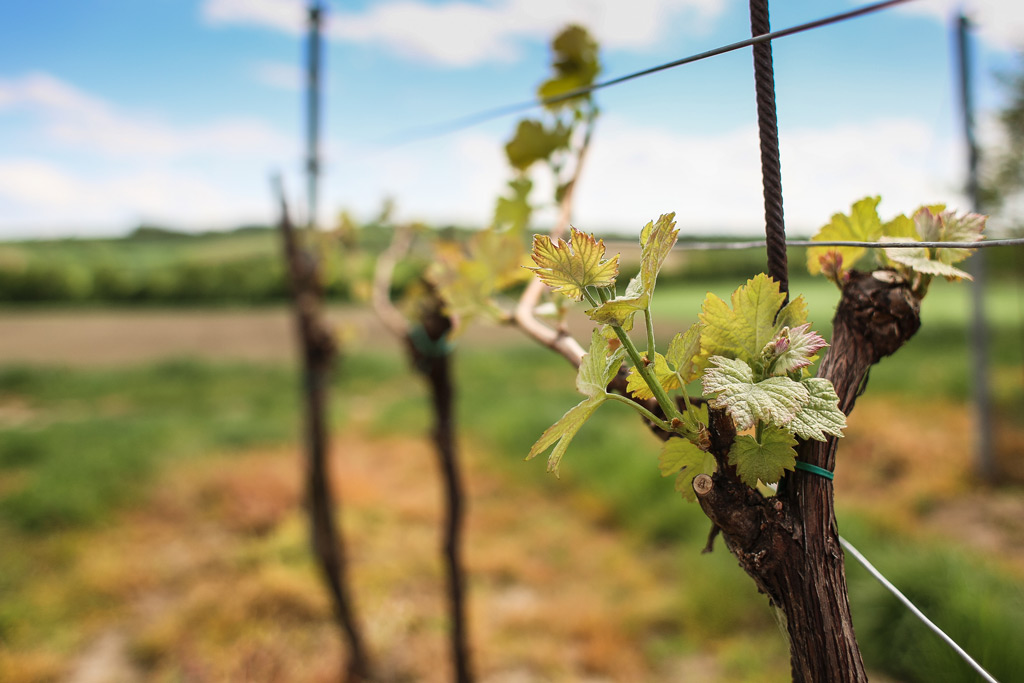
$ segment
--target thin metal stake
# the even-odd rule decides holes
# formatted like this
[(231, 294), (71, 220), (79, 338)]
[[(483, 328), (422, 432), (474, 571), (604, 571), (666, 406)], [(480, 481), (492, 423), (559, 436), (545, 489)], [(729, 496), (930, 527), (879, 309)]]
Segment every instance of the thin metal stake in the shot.
[[(971, 259), (970, 268), (974, 281), (971, 287), (972, 323), (969, 327), (969, 336), (971, 351), (971, 372), (973, 377), (974, 433), (975, 464), (979, 478), (990, 484), (996, 483), (997, 470), (993, 452), (991, 432), (992, 428), (989, 380), (989, 367), (987, 347), (988, 339), (985, 311), (985, 253), (979, 252)], [(981, 213), (978, 173), (979, 152), (974, 133), (974, 113), (971, 88), (970, 67), (969, 20), (961, 13), (957, 23), (957, 44), (959, 56), (959, 79), (964, 133), (968, 159), (967, 188), (973, 211)]]
[(319, 3), (313, 2), (308, 9), (309, 25), (307, 63), (307, 192), (308, 204), (307, 227), (315, 228), (317, 224), (320, 163), (319, 142), (321, 87), (320, 79), (321, 53), (321, 32), (323, 8)]

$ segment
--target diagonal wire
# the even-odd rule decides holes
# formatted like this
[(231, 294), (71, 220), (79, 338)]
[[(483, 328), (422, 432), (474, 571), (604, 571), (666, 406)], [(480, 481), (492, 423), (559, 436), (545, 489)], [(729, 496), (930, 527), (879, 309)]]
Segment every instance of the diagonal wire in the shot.
[(843, 547), (877, 580), (899, 600), (913, 614), (950, 647), (988, 683), (998, 683), (998, 681), (979, 664), (951, 638), (929, 619), (849, 542), (840, 535), (839, 540)]
[(449, 120), (445, 122), (412, 128), (381, 140), (380, 144), (395, 146), (448, 134), (488, 121), (535, 108), (559, 103), (637, 78), (755, 45), (868, 14), (913, 0), (885, 0), (816, 20), (756, 36), (669, 62), (583, 87), (555, 96), (508, 104)]

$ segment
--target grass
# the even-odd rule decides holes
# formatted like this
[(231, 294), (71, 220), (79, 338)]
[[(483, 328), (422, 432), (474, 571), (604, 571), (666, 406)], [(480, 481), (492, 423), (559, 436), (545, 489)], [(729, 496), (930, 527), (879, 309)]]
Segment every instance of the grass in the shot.
[[(857, 547), (869, 551), (871, 562), (934, 622), (978, 661), (998, 680), (1015, 680), (1024, 669), (1024, 654), (1019, 646), (1024, 640), (1024, 586), (988, 568), (980, 558), (933, 544), (918, 544), (909, 553), (906, 541), (879, 534), (854, 519), (844, 525), (844, 532)], [(859, 565), (851, 561), (848, 565), (848, 581), (855, 626), (865, 660), (877, 668), (908, 681), (973, 681), (979, 679), (975, 672)]]
[[(47, 628), (70, 642), (74, 615), (107, 610), (102, 594), (59, 592), (72, 603), (60, 607), (39, 597), (70, 563), (67, 532), (85, 533), (138, 499), (161, 470), (214, 453), (239, 453), (256, 446), (297, 440), (298, 391), (292, 367), (174, 361), (149, 366), (111, 370), (8, 367), (0, 369), (0, 547), (23, 547), (23, 553), (0, 553), (0, 640), (42, 638)], [(626, 407), (603, 405), (601, 419), (584, 426), (563, 463), (561, 480), (546, 474), (542, 459), (524, 464), (521, 459), (541, 432), (577, 401), (571, 369), (556, 355), (526, 345), (502, 348), (501, 354), (469, 349), (458, 353), (458, 402), (464, 438), (493, 454), (488, 466), (549, 496), (565, 496), (609, 528), (629, 530), (641, 547), (670, 549), (678, 583), (664, 590), (674, 616), (663, 640), (650, 640), (651, 651), (711, 643), (731, 679), (751, 678), (761, 662), (777, 661), (780, 644), (773, 619), (764, 601), (721, 545), (712, 555), (700, 555), (709, 525), (696, 506), (684, 504), (656, 469), (657, 445)], [(997, 674), (1008, 680), (1024, 667), (1024, 611), (1021, 584), (971, 558), (965, 549), (939, 548), (915, 536), (912, 522), (894, 538), (893, 531), (853, 511), (844, 515), (844, 532), (905, 590)], [(896, 360), (885, 360), (872, 374), (869, 396), (962, 402), (968, 391), (962, 318), (953, 293), (937, 288), (925, 305), (925, 327)], [(354, 355), (345, 359), (336, 379), (335, 424), (363, 425), (379, 437), (424, 435), (431, 425), (423, 387), (398, 357), (384, 355)], [(974, 680), (867, 578), (851, 567), (850, 581), (857, 627), (870, 667), (910, 680)], [(1009, 375), (1022, 366), (1010, 323), (997, 325), (993, 355), (997, 375)], [(704, 298), (706, 286), (659, 289), (658, 305), (673, 311)], [(826, 307), (827, 287), (807, 290), (813, 315)], [(1010, 382), (1007, 396), (1019, 401), (1021, 385)]]
[(6, 495), (0, 497), (0, 514), (10, 523), (24, 530), (38, 531), (100, 522), (113, 507), (132, 500), (158, 464), (174, 459), (199, 457), (212, 451), (239, 450), (256, 444), (279, 442), (294, 436), (293, 418), (297, 397), (294, 377), (283, 368), (242, 365), (213, 367), (195, 362), (175, 361), (141, 368), (104, 371), (78, 371), (50, 368), (13, 367), (0, 371), (0, 400), (17, 401), (30, 417), (0, 430), (0, 481), (6, 481)]

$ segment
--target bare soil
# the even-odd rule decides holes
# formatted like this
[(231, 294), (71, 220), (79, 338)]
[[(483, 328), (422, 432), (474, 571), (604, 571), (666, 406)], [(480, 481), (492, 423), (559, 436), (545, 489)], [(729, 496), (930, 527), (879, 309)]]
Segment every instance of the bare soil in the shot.
[[(211, 360), (236, 360), (289, 362), (295, 358), (296, 351), (292, 317), (287, 307), (249, 309), (64, 309), (58, 310), (0, 309), (0, 363), (54, 364), (79, 366), (132, 364), (185, 356)], [(370, 310), (356, 307), (333, 308), (329, 313), (345, 345), (355, 350), (393, 348), (397, 345)], [(475, 345), (517, 344), (524, 342), (524, 336), (496, 325), (472, 325), (460, 340), (460, 344)], [(570, 328), (582, 339), (588, 334), (589, 326), (581, 314), (570, 321)]]
[[(334, 681), (344, 656), (325, 595), (306, 549), (298, 452), (282, 449), (182, 466), (168, 473), (146, 504), (124, 514), (108, 530), (83, 533), (69, 541), (77, 590), (86, 589), (109, 607), (83, 621), (80, 643), (70, 650), (0, 651), (4, 681), (64, 680), (79, 683), (154, 681)], [(676, 581), (668, 554), (641, 548), (594, 516), (595, 505), (580, 505), (570, 497), (554, 497), (486, 471), (476, 453), (467, 454), (470, 499), (466, 551), (470, 577), (470, 623), (473, 663), (482, 683), (528, 683), (536, 681), (668, 681), (696, 675), (700, 681), (729, 680), (711, 653), (652, 656), (652, 647), (677, 626), (662, 587)], [(425, 442), (406, 438), (368, 439), (348, 434), (336, 443), (331, 462), (336, 492), (341, 497), (352, 564), (351, 583), (382, 682), (450, 680), (442, 568), (439, 557), (441, 502), (433, 456)], [(780, 645), (780, 671), (785, 671), (785, 648)], [(760, 680), (783, 680), (769, 671)]]

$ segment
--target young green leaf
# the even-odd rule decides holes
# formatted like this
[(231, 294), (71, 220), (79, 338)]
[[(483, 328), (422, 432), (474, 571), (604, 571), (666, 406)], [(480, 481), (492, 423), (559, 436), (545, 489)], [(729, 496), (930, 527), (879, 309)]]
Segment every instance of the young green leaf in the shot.
[[(554, 97), (591, 84), (601, 68), (598, 59), (598, 45), (585, 29), (579, 26), (574, 25), (568, 27), (554, 39), (552, 46), (554, 53), (553, 67), (556, 75), (543, 83), (538, 89), (538, 95), (541, 99)], [(572, 100), (549, 105), (549, 109), (557, 109), (571, 104)]]
[[(981, 239), (986, 217), (978, 214), (970, 213), (960, 216), (951, 211), (945, 211), (943, 206), (921, 207), (914, 215), (913, 223), (922, 241), (939, 242), (946, 241), (973, 242)], [(951, 265), (968, 257), (972, 250), (959, 248), (935, 248), (919, 247), (885, 249), (885, 259), (898, 270), (909, 270), (929, 276), (942, 276), (949, 280), (972, 279), (968, 273)], [(916, 289), (921, 296), (926, 289), (928, 280), (926, 278)], [(897, 240), (895, 237), (883, 236), (882, 241)]]
[(768, 484), (778, 482), (786, 470), (793, 471), (795, 467), (796, 454), (793, 448), (797, 441), (788, 431), (767, 425), (762, 431), (760, 441), (749, 435), (738, 436), (734, 442), (728, 455), (729, 464), (735, 466), (741, 481), (751, 487), (756, 487), (758, 480)]
[(676, 227), (675, 212), (660, 215), (656, 222), (650, 222), (642, 228), (640, 237), (641, 251), (641, 267), (640, 274), (644, 289), (649, 295), (653, 294), (657, 277), (666, 258), (671, 251), (676, 242), (679, 231)]
[[(686, 333), (679, 333), (672, 340), (665, 356), (659, 353), (655, 353), (655, 361), (651, 365), (655, 377), (667, 393), (696, 378), (703, 369), (699, 356), (700, 348), (700, 333), (702, 326), (699, 322), (691, 326)], [(627, 391), (638, 399), (648, 399), (653, 397), (653, 393), (641, 375), (631, 367), (627, 379)]]
[(508, 182), (511, 192), (511, 196), (498, 198), (495, 209), (494, 218), (494, 227), (501, 229), (506, 229), (518, 233), (522, 232), (528, 224), (532, 213), (532, 208), (529, 202), (529, 196), (533, 183), (528, 177), (518, 177)]
[(530, 279), (529, 273), (523, 267), (530, 263), (522, 239), (518, 233), (511, 231), (500, 232), (496, 230), (490, 229), (477, 232), (469, 242), (470, 258), (487, 270), (493, 279), (493, 294), (513, 286), (520, 284)]
[(428, 271), (427, 277), (436, 286), (444, 301), (448, 311), (465, 323), (480, 315), (498, 316), (500, 311), (494, 301), (495, 294), (529, 278), (529, 273), (524, 270), (526, 255), (520, 236), (513, 231), (499, 232), (492, 228), (475, 234), (464, 250), (456, 244), (439, 244), (436, 250), (435, 260)]
[(519, 122), (515, 135), (506, 145), (506, 154), (510, 165), (520, 171), (525, 171), (535, 162), (549, 158), (554, 151), (568, 146), (571, 133), (570, 129), (560, 124), (549, 130), (545, 128), (542, 122), (530, 119), (526, 119)]
[(555, 446), (548, 458), (547, 471), (558, 475), (558, 467), (569, 445), (579, 430), (603, 401), (596, 401), (588, 399), (570, 409), (554, 424), (546, 430), (530, 450), (527, 459), (531, 459), (541, 453), (555, 443)]
[(846, 416), (838, 407), (838, 397), (831, 382), (823, 378), (807, 378), (800, 383), (807, 389), (809, 396), (808, 400), (798, 411), (787, 427), (803, 439), (825, 440), (825, 434), (841, 437), (842, 431), (846, 426)]
[(429, 280), (434, 284), (445, 303), (448, 314), (458, 318), (462, 325), (477, 316), (488, 313), (491, 308), (491, 297), (494, 291), (493, 276), (483, 264), (473, 261), (454, 245), (440, 245), (435, 251), (435, 260), (427, 274)]
[[(863, 198), (853, 204), (850, 214), (837, 213), (833, 215), (830, 223), (824, 226), (812, 237), (812, 241), (876, 241), (882, 234), (882, 225), (877, 210), (881, 196)], [(807, 264), (810, 274), (816, 275), (830, 262), (838, 258), (843, 268), (850, 269), (867, 251), (862, 247), (812, 247), (807, 250)]]
[(607, 387), (616, 376), (622, 364), (626, 351), (618, 343), (612, 344), (610, 340), (603, 336), (599, 330), (595, 329), (592, 333), (592, 337), (589, 351), (584, 356), (577, 374), (576, 385), (578, 392), (590, 398), (604, 397)]
[[(922, 207), (914, 214), (914, 222), (923, 241), (936, 241), (975, 242), (981, 240), (987, 217), (983, 215), (972, 213), (957, 216), (956, 212), (943, 210), (946, 207)], [(971, 249), (957, 249), (939, 248), (934, 258), (948, 265), (962, 261), (971, 255)]]
[(543, 452), (553, 445), (555, 446), (549, 457), (547, 467), (548, 471), (557, 474), (559, 464), (570, 443), (584, 423), (607, 398), (606, 388), (618, 372), (626, 351), (620, 347), (613, 350), (608, 340), (595, 329), (593, 333), (589, 352), (584, 355), (577, 375), (576, 384), (578, 391), (588, 398), (571, 409), (543, 433), (527, 455), (528, 460)]
[(659, 469), (663, 478), (676, 474), (675, 489), (687, 500), (694, 502), (696, 497), (692, 484), (694, 478), (700, 474), (713, 474), (717, 468), (717, 464), (713, 455), (702, 450), (685, 438), (668, 438), (663, 446), (659, 458)]
[(703, 305), (700, 320), (704, 325), (701, 335), (702, 355), (707, 356), (716, 355), (740, 359), (749, 364), (755, 363), (767, 343), (771, 341), (783, 327), (794, 328), (806, 322), (806, 304), (800, 296), (780, 310), (785, 298), (776, 282), (764, 274), (759, 274), (732, 293), (731, 306), (709, 291)]
[(642, 279), (638, 276), (631, 279), (626, 288), (624, 294), (603, 303), (599, 306), (585, 311), (590, 319), (600, 324), (620, 327), (627, 331), (632, 330), (634, 316), (645, 309), (649, 301), (648, 295), (644, 292)]
[(615, 255), (612, 259), (604, 260), (605, 248), (603, 241), (572, 228), (570, 241), (554, 240), (544, 235), (534, 235), (532, 257), (537, 267), (530, 268), (548, 286), (574, 300), (579, 301), (584, 298), (584, 288), (590, 286), (599, 287), (609, 287), (614, 285), (618, 270), (619, 254)]
[(704, 325), (698, 321), (692, 325), (685, 333), (678, 333), (672, 340), (666, 353), (667, 362), (681, 377), (684, 382), (689, 383), (698, 377), (703, 370), (705, 365), (701, 357), (701, 335)]
[[(679, 387), (680, 383), (673, 369), (668, 366), (665, 356), (656, 352), (654, 362), (647, 367), (653, 371), (654, 377), (667, 392)], [(627, 391), (636, 398), (643, 400), (653, 398), (653, 392), (642, 376), (635, 368), (631, 366), (627, 379)]]
[[(966, 272), (940, 260), (932, 258), (931, 250), (925, 247), (908, 247), (906, 248), (890, 248), (885, 250), (886, 257), (889, 261), (906, 267), (915, 272), (930, 275), (941, 276), (951, 280), (957, 280), (962, 279), (973, 280), (972, 276)], [(896, 241), (896, 239), (882, 237), (883, 242), (889, 240)], [(942, 251), (948, 252), (968, 250), (953, 250), (947, 249)]]
[(781, 427), (786, 426), (809, 399), (809, 389), (787, 377), (772, 377), (755, 383), (752, 368), (742, 360), (714, 356), (709, 359), (712, 366), (705, 371), (702, 381), (705, 394), (718, 394), (708, 402), (714, 408), (725, 409), (736, 424), (737, 430), (742, 431), (753, 427), (757, 421), (773, 424)]
[(639, 275), (631, 280), (624, 294), (587, 311), (587, 315), (596, 322), (618, 326), (631, 330), (633, 316), (649, 306), (656, 284), (657, 277), (664, 262), (675, 243), (679, 232), (675, 227), (674, 213), (662, 214), (656, 221), (649, 222), (641, 231), (640, 239), (641, 249), (641, 262)]

